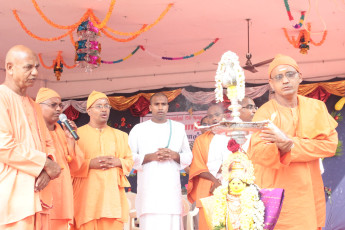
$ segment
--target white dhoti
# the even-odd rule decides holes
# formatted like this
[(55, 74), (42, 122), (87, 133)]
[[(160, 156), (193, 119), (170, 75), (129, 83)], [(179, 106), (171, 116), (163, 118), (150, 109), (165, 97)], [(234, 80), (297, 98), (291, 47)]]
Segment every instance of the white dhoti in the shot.
[(140, 230), (180, 230), (181, 228), (181, 215), (161, 214), (144, 214), (140, 216), (140, 219), (139, 224)]

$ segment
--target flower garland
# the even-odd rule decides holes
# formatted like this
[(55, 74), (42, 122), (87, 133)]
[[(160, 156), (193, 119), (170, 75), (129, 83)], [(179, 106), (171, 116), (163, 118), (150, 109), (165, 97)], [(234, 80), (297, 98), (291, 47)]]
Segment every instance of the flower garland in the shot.
[(57, 55), (56, 59), (53, 60), (53, 62), (52, 66), (46, 66), (43, 60), (42, 55), (40, 52), (38, 55), (39, 59), (43, 67), (47, 69), (53, 69), (57, 80), (58, 81), (60, 80), (61, 74), (63, 71), (63, 67), (65, 67), (69, 69), (75, 68), (76, 66), (76, 64), (72, 66), (67, 65), (64, 61), (62, 55), (62, 51), (58, 51), (58, 55)]
[(324, 42), (327, 36), (327, 30), (324, 30), (323, 32), (323, 36), (320, 42), (315, 42), (310, 36), (310, 30), (311, 26), (309, 22), (307, 25), (308, 30), (306, 29), (300, 31), (296, 41), (294, 36), (291, 37), (291, 40), (289, 36), (286, 28), (283, 28), (284, 34), (289, 43), (293, 45), (293, 47), (298, 48), (299, 48), (301, 53), (303, 54), (307, 54), (308, 49), (309, 51), (309, 46), (308, 44), (309, 42), (315, 46), (321, 46)]
[[(256, 185), (251, 184), (244, 189), (242, 193), (240, 198), (241, 206), (241, 210), (240, 219), (241, 229), (251, 229), (260, 230), (264, 228), (264, 217), (265, 207), (259, 196), (259, 191)], [(214, 212), (212, 216), (212, 225), (214, 229), (221, 229), (226, 226), (226, 222), (228, 213), (227, 203), (228, 185), (222, 185), (215, 190), (214, 195)]]
[[(304, 22), (305, 16), (305, 11), (302, 11), (301, 14), (301, 16), (298, 24), (292, 26), (296, 29), (298, 29), (302, 27)], [(288, 2), (288, 0), (284, 0), (285, 7), (290, 21), (294, 20), (293, 16), (292, 16)]]
[(223, 86), (227, 88), (227, 95), (229, 99), (236, 98), (241, 101), (245, 95), (245, 78), (243, 69), (240, 65), (238, 56), (234, 52), (229, 51), (224, 53), (221, 60), (218, 64), (218, 66), (215, 78), (216, 84), (215, 94), (217, 102), (223, 102)]
[[(73, 45), (74, 45), (73, 40), (72, 33), (81, 23), (89, 18), (95, 27), (99, 29), (108, 37), (118, 42), (127, 42), (132, 40), (139, 36), (142, 33), (147, 31), (157, 24), (164, 17), (174, 4), (170, 3), (166, 8), (160, 15), (153, 23), (149, 25), (145, 24), (137, 31), (133, 32), (122, 32), (114, 30), (106, 26), (107, 22), (108, 22), (113, 11), (116, 0), (111, 0), (111, 2), (107, 13), (102, 22), (94, 14), (92, 9), (88, 9), (84, 14), (79, 20), (79, 21), (71, 25), (67, 26), (59, 25), (50, 20), (42, 11), (35, 0), (31, 0), (36, 10), (43, 20), (51, 26), (60, 29), (68, 29), (68, 32), (60, 36), (51, 38), (46, 38), (40, 37), (34, 34), (29, 30), (27, 28), (21, 20), (18, 15), (16, 10), (12, 11), (16, 19), (24, 31), (30, 36), (38, 40), (43, 41), (55, 41), (60, 39), (69, 35), (71, 39)], [(123, 36), (132, 36), (125, 39), (117, 38), (109, 34), (105, 30), (112, 32), (115, 34)]]

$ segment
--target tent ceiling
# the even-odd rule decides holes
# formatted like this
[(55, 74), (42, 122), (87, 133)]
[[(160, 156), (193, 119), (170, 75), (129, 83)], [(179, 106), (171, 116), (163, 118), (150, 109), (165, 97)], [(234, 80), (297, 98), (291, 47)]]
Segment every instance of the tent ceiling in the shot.
[[(143, 24), (153, 23), (170, 2), (175, 4), (157, 25), (130, 42), (116, 42), (105, 36), (98, 38), (102, 45), (101, 56), (103, 60), (111, 61), (123, 58), (132, 52), (137, 45), (142, 45), (151, 53), (160, 56), (178, 57), (195, 53), (209, 44), (216, 38), (220, 39), (213, 47), (202, 54), (190, 59), (174, 61), (165, 61), (140, 50), (132, 57), (118, 64), (102, 65), (91, 73), (86, 73), (80, 68), (64, 69), (60, 83), (56, 81), (52, 70), (40, 68), (40, 79), (30, 92), (33, 96), (39, 87), (45, 86), (55, 89), (65, 98), (85, 96), (93, 89), (109, 93), (116, 92), (132, 92), (163, 87), (176, 87), (190, 85), (201, 87), (213, 87), (216, 65), (224, 52), (231, 50), (239, 55), (241, 64), (245, 66), (247, 49), (247, 18), (251, 18), (250, 35), (250, 50), (253, 56), (251, 60), (254, 64), (273, 57), (278, 53), (290, 55), (298, 61), (305, 79), (315, 81), (345, 76), (345, 3), (339, 0), (327, 1), (312, 0), (306, 21), (312, 23), (312, 39), (317, 42), (321, 40), (325, 22), (328, 32), (325, 43), (318, 47), (311, 44), (308, 55), (303, 55), (286, 40), (282, 28), (286, 26), (290, 35), (298, 36), (298, 30), (293, 29), (287, 15), (283, 1), (270, 0), (260, 1), (244, 0), (240, 1), (230, 0), (207, 1), (193, 0), (184, 1), (154, 0), (117, 0), (111, 17), (107, 25), (116, 30), (127, 32), (137, 31)], [(51, 65), (59, 50), (63, 51), (63, 58), (68, 65), (73, 64), (75, 51), (68, 37), (59, 41), (49, 42), (38, 41), (25, 33), (13, 16), (12, 9), (16, 9), (20, 17), (30, 31), (41, 37), (55, 37), (67, 32), (51, 27), (41, 18), (30, 1), (8, 1), (2, 0), (0, 12), (1, 37), (0, 62), (3, 67), (5, 54), (10, 47), (16, 44), (23, 44), (42, 54), (45, 63)], [(38, 4), (49, 19), (58, 24), (69, 25), (77, 22), (88, 8), (92, 8), (99, 19), (103, 20), (110, 4), (110, 0), (65, 0), (55, 1), (37, 0)], [(258, 73), (245, 72), (247, 83), (265, 83), (267, 78), (267, 66), (257, 67)], [(295, 24), (299, 19), (300, 11), (309, 9), (309, 1), (290, 1), (289, 2)], [(4, 80), (4, 71), (0, 71), (0, 79)]]

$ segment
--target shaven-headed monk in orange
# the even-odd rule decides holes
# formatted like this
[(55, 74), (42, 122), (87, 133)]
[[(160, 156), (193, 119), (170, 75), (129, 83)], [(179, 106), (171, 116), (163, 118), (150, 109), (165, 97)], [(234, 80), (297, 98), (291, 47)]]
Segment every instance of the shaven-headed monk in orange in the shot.
[[(70, 171), (75, 171), (79, 169), (84, 159), (84, 154), (83, 154), (70, 133), (63, 124), (63, 129), (57, 122), (62, 111), (62, 104), (60, 95), (52, 89), (42, 88), (41, 87), (36, 97), (36, 103), (39, 103), (41, 107), (43, 116), (45, 120), (47, 127), (52, 137), (56, 151), (55, 155), (58, 163), (63, 169), (60, 177), (52, 182), (53, 204), (53, 208), (50, 214), (50, 222), (52, 230), (68, 230), (69, 225), (73, 220), (74, 211), (73, 198), (73, 191), (71, 175)], [(70, 125), (76, 130), (78, 129), (73, 121), (69, 121)]]
[(50, 181), (58, 177), (61, 171), (60, 166), (54, 161), (54, 155), (55, 151), (51, 137), (43, 119), (40, 107), (31, 98), (26, 95), (27, 88), (33, 86), (38, 75), (39, 62), (37, 56), (33, 51), (23, 45), (18, 45), (11, 48), (7, 53), (5, 62), (6, 74), (5, 82), (0, 87), (0, 196), (0, 229), (37, 230), (45, 230), (49, 229), (49, 210), (52, 205), (52, 196), (50, 188)]
[(334, 156), (339, 138), (336, 131), (337, 122), (330, 116), (324, 103), (318, 100), (297, 95), (298, 87), (302, 80), (302, 75), (296, 61), (290, 57), (278, 54), (269, 66), (269, 83), (275, 93), (275, 97), (260, 107), (254, 117), (253, 121), (271, 120), (276, 127), (261, 131), (252, 135), (250, 147), (248, 151), (249, 157), (253, 161), (255, 169), (256, 184), (263, 188), (285, 188), (285, 197), (281, 213), (275, 229), (297, 230), (306, 229), (310, 230), (321, 229), (325, 224), (326, 213), (324, 188), (319, 165), (319, 158)]
[(89, 96), (87, 102), (87, 111), (90, 118), (90, 122), (78, 129), (79, 140), (78, 145), (84, 153), (86, 158), (80, 170), (76, 172), (72, 172), (73, 180), (75, 215), (75, 224), (74, 228), (80, 230), (100, 230), (123, 229), (124, 223), (128, 221), (129, 210), (128, 203), (125, 192), (125, 187), (131, 187), (126, 177), (131, 171), (133, 164), (133, 157), (128, 142), (128, 135), (122, 131), (112, 128), (107, 125), (111, 107), (108, 99), (106, 95), (100, 92), (93, 91)]

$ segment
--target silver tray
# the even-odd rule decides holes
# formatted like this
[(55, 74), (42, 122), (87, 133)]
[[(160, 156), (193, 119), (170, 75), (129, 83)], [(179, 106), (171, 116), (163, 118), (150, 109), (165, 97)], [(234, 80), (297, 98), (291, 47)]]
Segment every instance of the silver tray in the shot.
[(214, 133), (221, 134), (226, 134), (230, 133), (234, 131), (242, 131), (253, 132), (264, 129), (267, 129), (269, 124), (272, 124), (272, 122), (268, 120), (257, 122), (235, 122), (226, 120), (210, 126), (198, 126), (195, 122), (195, 127), (198, 129), (208, 131), (213, 131)]

